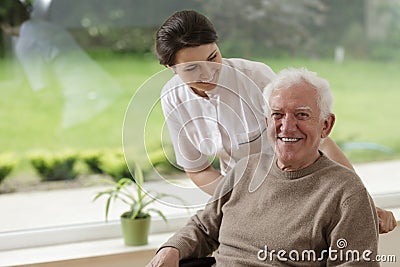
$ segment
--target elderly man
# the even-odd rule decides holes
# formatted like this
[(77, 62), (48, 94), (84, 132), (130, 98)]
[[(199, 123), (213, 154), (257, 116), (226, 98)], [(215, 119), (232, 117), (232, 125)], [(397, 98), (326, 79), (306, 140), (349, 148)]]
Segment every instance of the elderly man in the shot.
[(380, 266), (373, 260), (377, 253), (378, 235), (378, 220), (374, 204), (360, 179), (354, 172), (332, 161), (317, 149), (321, 141), (328, 136), (335, 122), (335, 117), (332, 112), (333, 97), (327, 81), (305, 69), (285, 69), (277, 77), (265, 90), (264, 94), (268, 104), (266, 109), (268, 137), (275, 148), (276, 157), (273, 164), (269, 164), (266, 156), (261, 154), (253, 155), (246, 159), (241, 160), (219, 185), (213, 199), (179, 231), (163, 245), (149, 266), (178, 266), (179, 259), (203, 257), (213, 252), (216, 260), (216, 266), (272, 266), (280, 265), (303, 266), (320, 266), (346, 264), (365, 266)]

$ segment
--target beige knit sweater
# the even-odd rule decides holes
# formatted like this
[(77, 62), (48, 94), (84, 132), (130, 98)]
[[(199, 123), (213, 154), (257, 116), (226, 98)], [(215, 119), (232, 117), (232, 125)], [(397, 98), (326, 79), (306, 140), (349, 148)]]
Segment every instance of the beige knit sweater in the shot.
[[(378, 235), (378, 222), (375, 206), (359, 177), (352, 171), (335, 163), (323, 155), (312, 165), (298, 171), (282, 171), (274, 163), (270, 173), (262, 162), (267, 162), (266, 155), (256, 154), (240, 161), (219, 186), (212, 200), (204, 209), (191, 218), (187, 225), (170, 238), (162, 247), (170, 246), (175, 247), (180, 251), (180, 258), (203, 257), (215, 251), (216, 266), (329, 266), (342, 264), (348, 266), (380, 266), (372, 261), (377, 253)], [(255, 178), (261, 186), (256, 190), (249, 190), (250, 183), (254, 183)], [(254, 189), (254, 184), (250, 186)]]

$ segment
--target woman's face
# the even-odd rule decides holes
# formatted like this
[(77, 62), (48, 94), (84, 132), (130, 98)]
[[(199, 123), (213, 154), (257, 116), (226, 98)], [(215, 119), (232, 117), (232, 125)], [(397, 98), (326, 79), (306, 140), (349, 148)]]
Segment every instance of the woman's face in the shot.
[(176, 65), (171, 66), (184, 82), (194, 89), (202, 92), (211, 90), (215, 88), (218, 81), (221, 68), (222, 58), (218, 47), (216, 43), (212, 43), (193, 47), (183, 48), (176, 53)]

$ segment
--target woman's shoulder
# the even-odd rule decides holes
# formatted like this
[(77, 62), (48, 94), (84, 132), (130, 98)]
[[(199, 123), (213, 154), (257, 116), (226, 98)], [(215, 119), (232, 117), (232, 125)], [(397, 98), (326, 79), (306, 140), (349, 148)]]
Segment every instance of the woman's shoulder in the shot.
[(178, 75), (174, 74), (169, 80), (167, 80), (162, 88), (162, 92), (166, 92), (184, 84), (182, 80), (180, 79)]
[(262, 68), (270, 68), (268, 65), (262, 62), (254, 61), (241, 58), (223, 58), (223, 64), (228, 65), (234, 67), (238, 69), (243, 69)]
[(175, 75), (167, 81), (162, 88), (160, 94), (160, 100), (163, 107), (165, 110), (168, 106), (171, 109), (175, 109), (176, 106), (180, 103), (184, 103), (188, 101), (193, 99), (193, 94), (191, 94), (189, 88), (182, 88), (188, 86), (180, 79), (178, 75)]
[(260, 81), (262, 84), (267, 83), (275, 76), (275, 74), (271, 67), (266, 64), (262, 62), (254, 61), (249, 60), (240, 58), (231, 58), (227, 59), (223, 58), (223, 64), (230, 66), (240, 71), (250, 78), (255, 82)]

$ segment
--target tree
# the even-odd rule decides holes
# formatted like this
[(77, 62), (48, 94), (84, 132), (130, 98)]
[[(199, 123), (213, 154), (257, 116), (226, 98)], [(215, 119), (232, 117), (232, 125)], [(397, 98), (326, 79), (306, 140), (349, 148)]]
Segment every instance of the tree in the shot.
[(34, 0), (28, 0), (21, 2), (18, 0), (3, 0), (0, 4), (0, 23), (2, 31), (1, 30), (0, 39), (0, 57), (3, 57), (5, 52), (6, 43), (5, 32), (2, 30), (6, 28), (10, 25), (13, 26), (15, 23), (15, 21), (20, 21), (20, 17), (22, 13), (23, 12), (20, 12), (20, 7), (28, 9), (32, 7)]
[(221, 43), (225, 53), (237, 56), (249, 57), (259, 55), (267, 56), (273, 53), (286, 51), (293, 56), (313, 44), (313, 37), (309, 32), (310, 25), (319, 26), (324, 19), (324, 14), (326, 7), (321, 0), (300, 0), (296, 1), (286, 0), (252, 0), (248, 1), (234, 0), (213, 0), (204, 3), (204, 8), (205, 12), (213, 22), (219, 33), (222, 41)]

